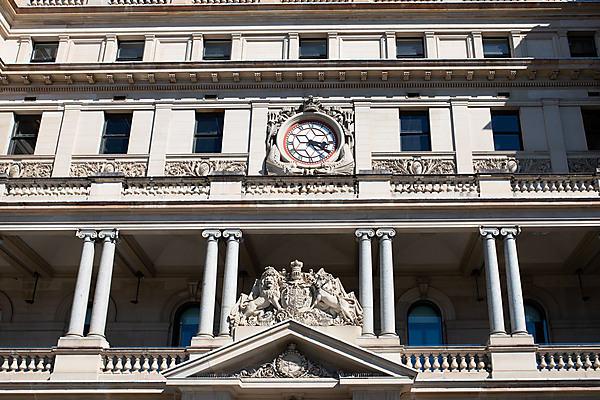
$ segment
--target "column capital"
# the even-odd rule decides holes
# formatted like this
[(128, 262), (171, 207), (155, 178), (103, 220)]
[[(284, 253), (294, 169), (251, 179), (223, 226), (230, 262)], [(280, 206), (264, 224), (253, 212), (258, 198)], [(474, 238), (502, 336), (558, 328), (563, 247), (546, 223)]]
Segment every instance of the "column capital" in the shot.
[(105, 229), (98, 231), (98, 238), (101, 239), (113, 241), (117, 241), (118, 239), (118, 229)]
[(243, 241), (243, 235), (241, 230), (237, 229), (225, 229), (222, 233), (223, 238), (228, 240), (232, 240)]
[(495, 227), (484, 226), (480, 226), (479, 229), (480, 237), (482, 238), (486, 238), (498, 236), (500, 233), (499, 229)]
[(203, 231), (202, 232), (202, 237), (205, 238), (210, 241), (212, 240), (216, 240), (221, 237), (221, 231), (217, 229), (207, 229)]
[(98, 233), (96, 230), (90, 229), (80, 229), (76, 231), (76, 236), (81, 239), (88, 240), (94, 240), (98, 237)]
[(375, 232), (373, 229), (367, 228), (358, 228), (360, 229), (356, 229), (355, 234), (356, 238), (357, 241), (364, 240), (370, 240), (375, 236)]
[(505, 238), (513, 237), (519, 235), (521, 231), (520, 227), (516, 226), (512, 226), (514, 227), (501, 227), (500, 229), (500, 233), (501, 235), (507, 237)]
[(381, 239), (379, 240), (387, 239), (392, 240), (395, 235), (396, 235), (396, 231), (392, 228), (381, 228), (376, 230), (376, 236)]

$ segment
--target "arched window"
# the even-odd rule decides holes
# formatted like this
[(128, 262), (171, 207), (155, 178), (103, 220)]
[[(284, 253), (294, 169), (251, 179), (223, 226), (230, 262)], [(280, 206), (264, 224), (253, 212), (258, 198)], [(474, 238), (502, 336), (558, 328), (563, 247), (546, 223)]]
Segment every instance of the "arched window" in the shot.
[(411, 306), (408, 312), (408, 344), (412, 346), (429, 346), (442, 345), (443, 341), (442, 322), (441, 313), (438, 307), (433, 303), (429, 301), (418, 301)]
[(191, 338), (198, 334), (199, 324), (199, 302), (190, 302), (180, 306), (175, 314), (172, 345), (175, 347), (188, 347), (191, 343)]
[(526, 330), (533, 336), (536, 343), (540, 344), (544, 344), (548, 343), (548, 334), (546, 318), (544, 311), (540, 305), (533, 301), (527, 300), (525, 303)]

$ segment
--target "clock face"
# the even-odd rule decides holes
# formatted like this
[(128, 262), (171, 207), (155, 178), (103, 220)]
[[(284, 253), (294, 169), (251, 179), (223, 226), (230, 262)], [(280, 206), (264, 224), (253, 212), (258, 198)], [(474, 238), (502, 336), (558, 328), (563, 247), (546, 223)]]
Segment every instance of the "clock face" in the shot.
[(287, 155), (295, 161), (301, 164), (308, 165), (313, 165), (322, 163), (334, 155), (338, 144), (337, 136), (333, 129), (324, 123), (317, 121), (304, 121), (292, 125), (285, 134), (284, 139), (284, 145)]

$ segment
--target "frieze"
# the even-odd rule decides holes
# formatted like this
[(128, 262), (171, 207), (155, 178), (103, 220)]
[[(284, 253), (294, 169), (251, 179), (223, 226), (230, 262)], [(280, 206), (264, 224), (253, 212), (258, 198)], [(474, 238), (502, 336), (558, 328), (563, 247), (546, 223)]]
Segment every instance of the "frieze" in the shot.
[(189, 196), (200, 195), (207, 196), (210, 191), (210, 186), (208, 182), (180, 183), (174, 182), (168, 183), (149, 182), (145, 183), (127, 183), (123, 185), (123, 196)]
[(433, 174), (438, 175), (455, 174), (456, 170), (456, 165), (455, 160), (438, 158), (431, 158), (414, 157), (410, 158), (389, 159), (379, 160), (374, 160), (371, 167), (375, 170), (387, 170), (392, 171), (393, 174), (404, 175), (420, 175)]
[(473, 160), (473, 167), (476, 173), (482, 170), (506, 170), (511, 173), (548, 173), (552, 172), (551, 164), (549, 159), (539, 158), (524, 158), (507, 157), (503, 158), (482, 158)]
[(46, 178), (51, 177), (52, 169), (52, 163), (46, 162), (30, 161), (20, 161), (18, 162), (0, 162), (0, 173), (5, 173), (11, 178)]
[(247, 164), (245, 161), (223, 160), (213, 160), (203, 159), (199, 160), (171, 161), (165, 163), (165, 176), (207, 176), (214, 171), (219, 171), (242, 172), (246, 175), (247, 168)]
[(315, 273), (312, 269), (307, 272), (302, 272), (303, 263), (296, 260), (290, 263), (291, 271), (282, 270), (278, 271), (271, 266), (267, 266), (261, 277), (255, 283), (250, 294), (242, 294), (230, 314), (230, 323), (232, 327), (239, 326), (269, 326), (287, 319), (293, 319), (311, 326), (336, 326), (347, 325), (358, 326), (362, 325), (363, 311), (353, 292), (347, 293), (344, 289), (339, 279), (321, 269)]
[(83, 177), (92, 176), (98, 173), (121, 173), (126, 177), (142, 177), (146, 175), (147, 167), (147, 162), (125, 161), (87, 161), (85, 162), (76, 162), (71, 164), (70, 171), (70, 176), (75, 177)]
[(595, 173), (598, 166), (600, 159), (597, 157), (590, 157), (588, 158), (568, 158), (568, 164), (569, 172), (574, 173)]
[(87, 196), (90, 192), (90, 187), (89, 183), (83, 183), (47, 182), (35, 182), (37, 183), (19, 184), (14, 184), (10, 183), (6, 185), (6, 190), (7, 196), (21, 197), (36, 196)]
[(278, 181), (267, 180), (263, 181), (258, 179), (244, 182), (244, 193), (248, 195), (262, 195), (281, 194), (288, 195), (321, 194), (325, 195), (348, 194), (352, 194), (356, 193), (356, 182), (353, 180), (338, 180), (332, 181), (328, 180), (324, 181), (316, 180), (307, 181), (306, 179), (289, 181), (290, 180), (276, 180)]
[(309, 359), (296, 349), (295, 343), (290, 343), (287, 350), (278, 355), (276, 358), (253, 369), (243, 370), (233, 375), (233, 377), (244, 378), (325, 378), (338, 377), (343, 374), (340, 371), (333, 374), (321, 365)]

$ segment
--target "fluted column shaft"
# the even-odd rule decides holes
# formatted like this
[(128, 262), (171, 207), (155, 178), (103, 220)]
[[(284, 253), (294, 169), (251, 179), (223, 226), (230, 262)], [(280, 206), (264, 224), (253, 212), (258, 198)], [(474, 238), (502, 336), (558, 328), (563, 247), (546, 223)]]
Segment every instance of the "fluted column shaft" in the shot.
[(511, 334), (527, 334), (526, 323), (519, 264), (516, 243), (516, 237), (520, 232), (519, 227), (511, 227), (509, 228), (503, 228), (499, 231), (504, 238), (505, 264), (507, 279), (509, 309), (511, 324)]
[(486, 273), (486, 285), (489, 321), (490, 321), (490, 334), (505, 334), (504, 317), (502, 304), (500, 280), (497, 257), (495, 238), (499, 233), (497, 228), (480, 227), (480, 233), (484, 246), (484, 254)]
[(231, 310), (235, 304), (237, 295), (238, 266), (239, 262), (239, 245), (242, 240), (242, 234), (241, 230), (223, 230), (223, 236), (227, 242), (222, 296), (220, 322), (219, 336), (230, 336), (229, 317)]
[(76, 283), (72, 304), (67, 336), (82, 337), (84, 332), (85, 320), (89, 298), (90, 289), (92, 277), (93, 266), (95, 247), (95, 240), (97, 237), (97, 232), (94, 230), (79, 230), (75, 235), (83, 240), (83, 245)]
[(202, 287), (200, 307), (200, 319), (198, 336), (204, 336), (213, 337), (213, 332), (214, 320), (217, 277), (218, 247), (218, 240), (221, 236), (220, 230), (204, 230), (201, 235), (207, 240), (206, 255), (204, 266), (203, 282)]
[(359, 299), (363, 309), (363, 318), (362, 335), (366, 336), (370, 336), (374, 335), (374, 310), (373, 287), (372, 247), (371, 246), (371, 241), (375, 234), (375, 231), (371, 229), (356, 229), (355, 235), (359, 244)]
[(381, 336), (396, 336), (395, 319), (395, 306), (394, 281), (393, 266), (392, 241), (395, 234), (395, 230), (390, 228), (377, 229), (376, 234), (380, 241), (380, 284)]
[(105, 337), (105, 330), (108, 312), (110, 298), (110, 294), (116, 244), (118, 237), (118, 232), (115, 228), (114, 230), (101, 230), (98, 234), (99, 239), (103, 240), (103, 246), (102, 251), (96, 284), (90, 324), (90, 329), (89, 336)]

